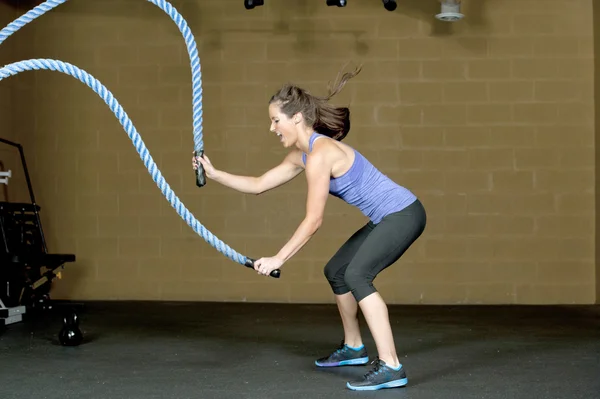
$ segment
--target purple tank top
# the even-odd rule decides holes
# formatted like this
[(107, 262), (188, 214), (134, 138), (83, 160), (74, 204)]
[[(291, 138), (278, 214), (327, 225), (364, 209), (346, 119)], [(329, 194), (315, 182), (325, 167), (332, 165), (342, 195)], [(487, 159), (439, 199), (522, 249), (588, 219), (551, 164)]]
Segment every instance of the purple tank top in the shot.
[[(330, 177), (330, 184), (329, 193), (334, 196), (357, 208), (374, 223), (378, 223), (387, 215), (401, 210), (413, 203), (417, 198), (412, 192), (396, 183), (377, 169), (358, 151), (354, 150), (355, 159), (349, 170), (338, 178)], [(320, 136), (328, 137), (315, 132), (311, 136), (309, 140), (309, 152), (312, 151), (314, 141)], [(306, 164), (307, 153), (302, 154), (303, 163)]]

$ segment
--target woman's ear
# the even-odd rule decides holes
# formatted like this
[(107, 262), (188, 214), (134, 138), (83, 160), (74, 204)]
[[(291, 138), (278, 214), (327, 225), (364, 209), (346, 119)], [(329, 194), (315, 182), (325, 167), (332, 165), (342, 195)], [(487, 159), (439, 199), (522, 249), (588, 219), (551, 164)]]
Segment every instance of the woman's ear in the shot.
[(296, 124), (300, 123), (301, 119), (301, 114), (300, 112), (293, 114), (292, 118), (291, 118), (293, 123)]

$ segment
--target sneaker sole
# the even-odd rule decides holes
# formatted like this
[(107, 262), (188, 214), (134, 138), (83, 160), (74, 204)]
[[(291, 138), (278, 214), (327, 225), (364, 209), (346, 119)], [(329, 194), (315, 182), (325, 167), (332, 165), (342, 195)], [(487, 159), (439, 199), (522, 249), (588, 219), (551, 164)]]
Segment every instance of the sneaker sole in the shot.
[(367, 357), (364, 357), (360, 358), (342, 361), (333, 363), (320, 363), (317, 361), (315, 361), (315, 365), (319, 367), (334, 367), (350, 365), (363, 365), (367, 363), (368, 363), (369, 358)]
[(383, 389), (388, 388), (394, 388), (406, 386), (408, 382), (407, 378), (403, 378), (403, 379), (392, 381), (382, 384), (370, 386), (352, 386), (349, 382), (346, 384), (349, 389), (358, 391), (375, 390)]

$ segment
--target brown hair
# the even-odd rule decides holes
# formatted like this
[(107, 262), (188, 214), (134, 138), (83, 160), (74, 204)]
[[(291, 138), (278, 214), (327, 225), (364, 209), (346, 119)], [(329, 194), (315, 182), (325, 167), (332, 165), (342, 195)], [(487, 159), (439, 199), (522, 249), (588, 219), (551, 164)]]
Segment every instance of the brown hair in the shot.
[(307, 125), (312, 127), (317, 132), (328, 136), (339, 141), (346, 137), (350, 129), (350, 111), (348, 107), (337, 107), (328, 103), (330, 99), (341, 91), (346, 82), (358, 74), (361, 70), (363, 66), (358, 66), (354, 71), (345, 73), (339, 78), (341, 73), (338, 73), (338, 82), (334, 86), (328, 85), (329, 94), (325, 97), (314, 96), (304, 89), (289, 83), (282, 86), (270, 99), (269, 104), (278, 103), (283, 113), (290, 118), (296, 113), (301, 112)]

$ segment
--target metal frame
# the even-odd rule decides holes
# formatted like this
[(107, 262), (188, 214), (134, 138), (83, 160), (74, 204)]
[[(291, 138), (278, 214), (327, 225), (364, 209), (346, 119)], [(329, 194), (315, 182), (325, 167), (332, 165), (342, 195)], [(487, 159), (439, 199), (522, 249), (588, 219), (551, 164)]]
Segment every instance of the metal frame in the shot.
[(26, 312), (26, 306), (6, 307), (0, 298), (0, 325), (8, 325), (17, 323), (23, 321), (23, 316)]
[[(35, 215), (36, 221), (39, 225), (40, 229), (40, 235), (43, 249), (46, 254), (48, 252), (46, 242), (41, 223), (41, 220), (38, 211), (29, 173), (26, 162), (22, 145), (2, 138), (0, 138), (0, 142), (16, 148), (18, 149), (28, 188), (30, 199), (33, 206), (33, 211)], [(0, 325), (8, 325), (17, 323), (23, 321), (23, 316), (26, 312), (26, 306), (7, 307), (0, 298)], [(0, 224), (0, 232), (4, 239), (5, 247), (5, 251), (8, 252), (7, 242), (5, 232)], [(12, 176), (10, 174), (2, 184), (8, 184), (8, 177)]]
[(36, 218), (36, 221), (40, 227), (40, 232), (42, 244), (45, 253), (48, 253), (46, 241), (44, 234), (43, 229), (39, 215), (35, 198), (26, 162), (22, 145), (2, 138), (0, 138), (0, 143), (3, 143), (13, 147), (17, 148), (19, 152), (24, 173), (30, 197), (31, 202), (33, 206), (33, 210)]

